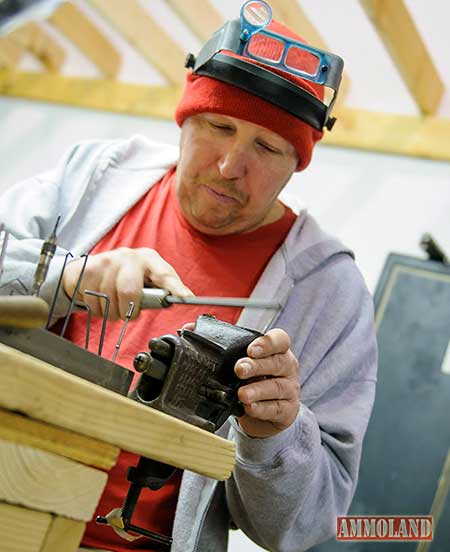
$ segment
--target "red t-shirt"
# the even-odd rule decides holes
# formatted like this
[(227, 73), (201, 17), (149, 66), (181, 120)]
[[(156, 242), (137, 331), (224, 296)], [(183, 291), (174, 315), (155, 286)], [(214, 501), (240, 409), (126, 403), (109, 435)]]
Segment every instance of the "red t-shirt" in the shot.
[[(225, 236), (210, 236), (200, 233), (187, 222), (180, 209), (175, 190), (174, 168), (141, 199), (93, 249), (91, 255), (121, 247), (137, 248), (145, 247), (154, 249), (175, 269), (184, 283), (197, 295), (226, 296), (249, 296), (267, 263), (283, 241), (295, 219), (294, 213), (287, 207), (283, 218), (249, 233)], [(184, 323), (196, 320), (197, 316), (206, 312), (230, 323), (236, 323), (241, 309), (228, 307), (182, 306), (175, 305), (167, 309), (142, 311), (138, 319), (129, 323), (116, 362), (132, 370), (134, 357), (138, 352), (146, 350), (149, 339), (167, 333), (175, 333)], [(165, 535), (171, 535), (182, 470), (177, 470), (173, 478), (159, 491), (144, 489), (132, 520), (134, 524)], [(126, 471), (129, 465), (137, 465), (138, 455), (122, 452), (115, 467), (109, 473), (108, 481), (95, 515), (106, 515), (113, 509), (122, 505), (128, 486)], [(110, 528), (93, 522), (88, 523), (82, 545), (120, 552), (137, 549), (149, 551), (154, 550), (149, 540), (144, 538), (128, 543)], [(66, 337), (80, 346), (84, 347), (86, 313), (75, 313), (72, 318)], [(103, 357), (111, 358), (122, 327), (121, 321), (108, 324), (103, 350)], [(101, 319), (94, 319), (91, 326), (90, 347), (95, 352), (101, 330)]]

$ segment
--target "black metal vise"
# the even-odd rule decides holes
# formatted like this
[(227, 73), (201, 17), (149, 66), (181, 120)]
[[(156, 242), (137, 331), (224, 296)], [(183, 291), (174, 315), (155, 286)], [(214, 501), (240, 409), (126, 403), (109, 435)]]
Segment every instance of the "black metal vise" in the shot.
[(137, 401), (172, 415), (187, 422), (212, 432), (216, 431), (227, 419), (232, 414), (239, 416), (244, 414), (243, 406), (237, 398), (237, 391), (242, 381), (234, 374), (234, 366), (237, 360), (247, 355), (247, 347), (251, 342), (262, 334), (256, 331), (237, 326), (221, 321), (210, 315), (202, 315), (197, 318), (194, 330), (183, 329), (176, 335), (168, 334), (158, 338), (153, 338), (149, 343), (150, 352), (142, 352), (135, 357), (134, 366), (141, 374), (137, 384), (130, 396)]

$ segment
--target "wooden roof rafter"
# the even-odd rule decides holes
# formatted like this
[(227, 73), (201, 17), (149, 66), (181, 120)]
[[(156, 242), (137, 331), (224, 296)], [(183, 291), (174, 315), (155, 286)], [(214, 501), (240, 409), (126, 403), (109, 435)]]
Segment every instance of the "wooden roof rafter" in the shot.
[(388, 1), (384, 0), (359, 0), (362, 6), (378, 33), (417, 105), (421, 112), (425, 115), (434, 115), (438, 110), (445, 88), (432, 59), (410, 13), (403, 0)]
[(202, 42), (206, 42), (216, 30), (220, 28), (224, 22), (223, 18), (214, 6), (209, 0), (202, 0), (200, 8), (198, 0), (166, 0), (172, 9), (182, 18), (184, 22)]
[(0, 73), (0, 95), (68, 105), (90, 109), (96, 109), (162, 119), (173, 119), (174, 108), (181, 95), (182, 88), (178, 86), (154, 86), (126, 83), (105, 79), (64, 76), (45, 73), (18, 71), (3, 69)]
[(106, 37), (84, 13), (75, 5), (71, 2), (63, 2), (47, 20), (61, 32), (89, 59), (96, 65), (104, 76), (108, 78), (115, 78), (120, 68), (121, 62), (121, 56), (118, 51)]
[(38, 59), (45, 66), (48, 71), (57, 72), (59, 71), (65, 58), (65, 51), (43, 28), (36, 23), (30, 22), (20, 27), (9, 34), (6, 38), (16, 44), (22, 51), (27, 50)]
[(8, 36), (0, 36), (0, 68), (5, 66), (9, 68), (15, 67), (20, 61), (24, 52), (24, 48)]
[(104, 18), (114, 27), (172, 84), (180, 85), (184, 83), (184, 69), (185, 53), (158, 24), (142, 6), (138, 0), (127, 0), (125, 10), (123, 0), (87, 0), (91, 5), (99, 11)]

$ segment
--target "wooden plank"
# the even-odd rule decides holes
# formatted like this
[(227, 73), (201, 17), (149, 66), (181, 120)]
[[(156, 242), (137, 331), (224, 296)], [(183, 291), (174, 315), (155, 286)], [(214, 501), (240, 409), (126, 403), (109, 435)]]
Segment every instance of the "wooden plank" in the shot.
[(0, 36), (0, 67), (4, 66), (9, 68), (13, 68), (19, 63), (23, 53), (24, 49), (19, 45), (13, 41), (10, 37), (6, 36)]
[(11, 39), (21, 47), (27, 50), (40, 60), (49, 71), (58, 72), (65, 58), (65, 53), (62, 47), (46, 32), (36, 23), (31, 22), (15, 30), (8, 35)]
[(0, 503), (0, 518), (2, 522), (2, 531), (0, 549), (3, 552), (40, 552), (48, 530), (52, 522), (52, 516), (49, 514), (35, 511), (4, 503)]
[(186, 54), (156, 22), (142, 6), (138, 0), (127, 0), (125, 10), (123, 0), (89, 0), (89, 3), (99, 11), (105, 19), (109, 22), (163, 75), (168, 79), (169, 83), (181, 85), (184, 83), (185, 74), (184, 63)]
[(434, 117), (422, 117), (380, 113), (371, 112), (346, 108), (341, 108), (339, 113), (338, 120), (332, 131), (325, 134), (323, 143), (330, 145), (399, 154), (438, 160), (450, 161), (450, 119)]
[(445, 88), (428, 51), (409, 11), (403, 0), (388, 1), (384, 0), (360, 0), (362, 6), (371, 20), (411, 94), (423, 114), (434, 115), (438, 110)]
[(63, 77), (59, 75), (32, 73), (34, 72), (18, 72), (3, 70), (0, 74), (0, 94), (7, 96), (18, 97), (50, 102), (67, 104), (78, 107), (99, 109), (122, 113), (168, 119), (173, 119), (175, 106), (181, 95), (181, 88), (127, 84), (106, 80), (71, 77)]
[(43, 450), (66, 457), (79, 462), (105, 470), (109, 470), (115, 465), (120, 449), (113, 445), (38, 421), (17, 413), (12, 412), (0, 408), (0, 439)]
[(45, 300), (41, 298), (32, 296), (0, 296), (0, 327), (36, 328), (44, 327), (47, 321), (49, 314), (49, 307)]
[[(331, 51), (325, 40), (297, 1), (287, 0), (271, 0), (270, 4), (273, 10), (274, 18), (275, 19), (285, 24), (295, 32), (303, 38), (311, 45), (327, 51)], [(347, 96), (350, 86), (350, 79), (344, 70), (339, 92), (334, 109), (343, 104)]]
[(0, 405), (7, 409), (20, 411), (30, 416), (116, 445), (128, 451), (221, 480), (229, 477), (235, 461), (235, 444), (170, 416), (95, 385), (0, 343), (0, 364), (2, 368), (2, 376), (0, 380)]
[(5, 441), (0, 441), (0, 501), (21, 505), (36, 510), (54, 513), (82, 521), (90, 521), (93, 516), (107, 480), (107, 474), (101, 471), (45, 451)]
[(41, 548), (39, 552), (77, 552), (77, 551), (85, 530), (86, 523), (58, 516), (53, 516), (52, 521), (50, 525)]
[(201, 41), (205, 42), (210, 38), (212, 34), (222, 26), (224, 22), (222, 15), (217, 10), (210, 0), (202, 0), (201, 3), (197, 0), (167, 0), (167, 2), (180, 17), (184, 22)]
[(75, 45), (99, 68), (103, 75), (109, 78), (115, 78), (119, 70), (121, 62), (121, 56), (118, 51), (106, 37), (84, 13), (75, 5), (70, 2), (63, 2), (53, 13), (48, 20), (51, 23), (60, 31)]

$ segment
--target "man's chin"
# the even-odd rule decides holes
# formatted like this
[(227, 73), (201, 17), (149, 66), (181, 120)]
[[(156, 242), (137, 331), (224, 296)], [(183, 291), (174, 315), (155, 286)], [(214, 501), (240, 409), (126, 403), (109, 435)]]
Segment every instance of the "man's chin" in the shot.
[(190, 213), (190, 217), (187, 217), (190, 224), (199, 231), (206, 234), (217, 235), (224, 235), (234, 233), (238, 231), (238, 227), (239, 225), (234, 218), (215, 216), (210, 212), (200, 214)]

